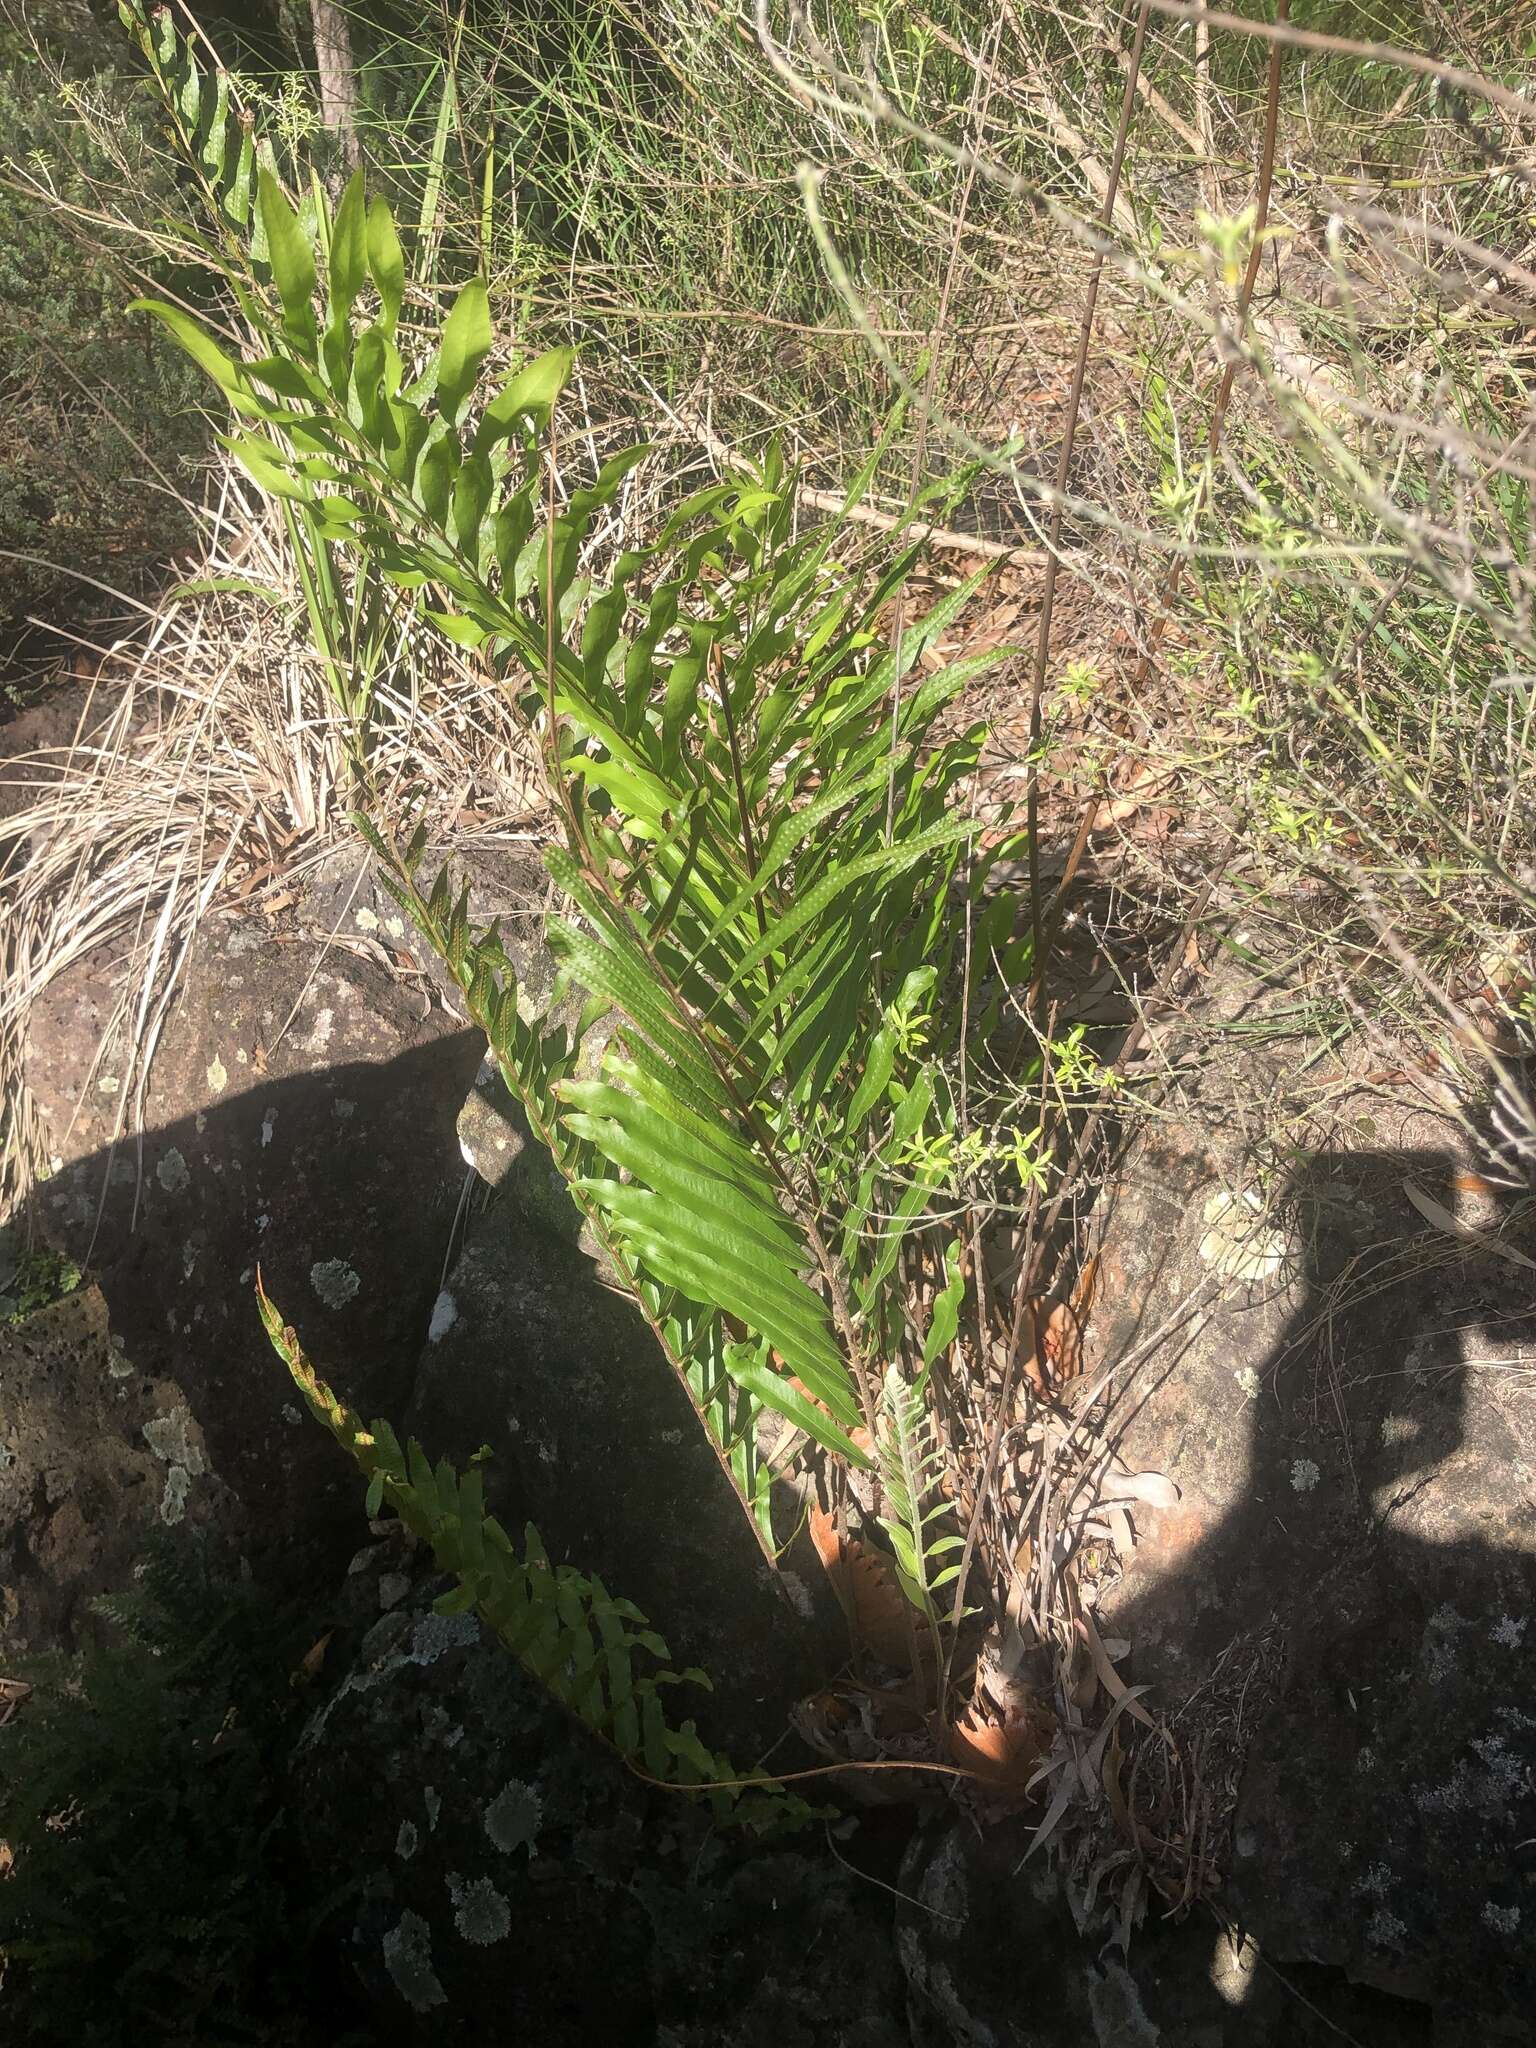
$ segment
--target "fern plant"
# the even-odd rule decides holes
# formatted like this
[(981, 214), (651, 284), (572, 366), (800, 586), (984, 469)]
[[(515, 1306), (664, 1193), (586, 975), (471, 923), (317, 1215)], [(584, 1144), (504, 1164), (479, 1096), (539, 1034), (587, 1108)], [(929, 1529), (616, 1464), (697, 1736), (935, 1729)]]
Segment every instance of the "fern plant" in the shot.
[[(557, 348), (489, 386), (493, 335), (483, 280), (462, 287), (415, 376), (408, 376), (399, 325), (406, 267), (389, 208), (354, 179), (333, 212), (321, 190), (310, 193), (311, 233), (266, 169), (256, 195), (277, 300), (236, 280), (258, 352), (237, 361), (177, 307), (142, 301), (214, 379), (241, 425), (227, 443), (260, 486), (302, 511), (311, 531), (408, 592), (425, 620), (508, 681), (536, 743), (562, 830), (546, 861), (566, 907), (547, 927), (569, 1005), (529, 1020), (495, 929), (473, 929), (466, 892), (419, 875), (425, 834), (398, 848), (378, 817), (358, 817), (401, 902), (456, 978), (509, 1084), (677, 1370), (771, 1552), (771, 1505), (757, 1422), (771, 1408), (849, 1467), (872, 1467), (887, 1376), (916, 1387), (955, 1336), (963, 1286), (957, 1247), (936, 1217), (957, 1118), (945, 1078), (965, 1018), (985, 1026), (984, 975), (1000, 988), (1028, 965), (1007, 895), (984, 900), (987, 865), (961, 801), (985, 737), (980, 726), (939, 739), (937, 723), (1000, 649), (930, 670), (935, 648), (983, 579), (975, 576), (892, 637), (886, 620), (921, 554), (916, 541), (861, 580), (834, 553), (837, 525), (802, 530), (794, 476), (772, 450), (756, 474), (707, 487), (678, 505), (655, 538), (592, 574), (592, 530), (646, 450), (628, 449), (558, 500), (546, 443), (573, 357)], [(878, 467), (877, 447), (849, 490), (851, 511)], [(913, 1309), (918, 1271), (931, 1278), (926, 1318)], [(601, 1021), (604, 1051), (583, 1058)]]
[(796, 1826), (816, 1810), (766, 1777), (741, 1774), (702, 1743), (691, 1720), (675, 1728), (662, 1712), (661, 1687), (710, 1681), (694, 1667), (679, 1674), (667, 1668), (668, 1648), (636, 1607), (569, 1565), (552, 1565), (536, 1530), (527, 1526), (521, 1553), (498, 1520), (486, 1512), (481, 1467), (475, 1463), (461, 1476), (446, 1458), (433, 1465), (414, 1439), (403, 1449), (387, 1422), (364, 1426), (314, 1370), (291, 1330), (263, 1292), (258, 1300), (269, 1337), (311, 1410), (367, 1475), (370, 1517), (387, 1504), (459, 1584), (437, 1602), (438, 1613), (476, 1612), (518, 1661), (580, 1721), (643, 1776), (706, 1796), (717, 1819), (761, 1832)]
[(258, 264), (265, 263), (265, 236), (255, 205), (258, 167), (277, 168), (271, 144), (257, 133), (251, 116), (242, 104), (229, 73), (221, 68), (210, 74), (199, 58), (196, 43), (177, 29), (169, 6), (146, 7), (141, 0), (118, 0), (119, 19), (149, 70), (173, 128), (182, 157), (197, 179), (207, 214), (235, 238), (251, 237), (251, 258)]

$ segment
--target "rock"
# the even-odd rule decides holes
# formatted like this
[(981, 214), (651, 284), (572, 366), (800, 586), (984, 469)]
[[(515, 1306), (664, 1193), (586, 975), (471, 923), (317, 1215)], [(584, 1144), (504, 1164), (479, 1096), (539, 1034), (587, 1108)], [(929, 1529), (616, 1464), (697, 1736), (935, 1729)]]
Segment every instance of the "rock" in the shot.
[[(743, 1756), (782, 1737), (791, 1704), (841, 1663), (847, 1648), (818, 1567), (797, 1554), (782, 1574), (771, 1569), (681, 1386), (633, 1304), (605, 1288), (572, 1237), (552, 1235), (504, 1196), (479, 1220), (438, 1302), (402, 1430), (460, 1465), (488, 1444), (487, 1495), (493, 1510), (512, 1529), (532, 1521), (554, 1560), (572, 1562), (637, 1604), (667, 1641), (677, 1669), (693, 1663), (707, 1670), (719, 1691), (699, 1704), (697, 1717), (708, 1740)], [(572, 1236), (578, 1215), (561, 1187)]]
[[(525, 1152), (532, 1141), (525, 1114), (519, 1102), (506, 1087), (491, 1055), (486, 1053), (456, 1123), (462, 1157), (490, 1188), (499, 1189), (508, 1184), (523, 1162)], [(575, 1213), (552, 1161), (546, 1153), (539, 1166), (541, 1180), (553, 1175), (554, 1191), (574, 1218)]]
[(97, 1288), (85, 1286), (14, 1324), (0, 1328), (0, 1636), (8, 1650), (22, 1654), (77, 1649), (102, 1634), (89, 1609), (91, 1599), (124, 1585), (142, 1552), (145, 1534), (158, 1523), (204, 1523), (220, 1507), (220, 1483), (209, 1467), (202, 1433), (175, 1382), (145, 1375), (109, 1331), (105, 1302)]
[(293, 1391), (262, 1332), (253, 1300), (256, 1273), (345, 1397), (368, 1414), (399, 1413), (440, 1281), (465, 1180), (452, 1125), (483, 1043), (374, 962), (248, 923), (212, 922), (199, 937), (151, 1067), (143, 1141), (112, 1142), (119, 1109), (112, 1042), (98, 1062), (95, 1051), (119, 997), (113, 977), (90, 961), (55, 981), (33, 1014), (27, 1077), (47, 1116), (59, 1157), (34, 1206), (47, 1239), (88, 1269), (104, 1296), (112, 1329), (143, 1378), (180, 1387), (234, 1519), (229, 1532), (274, 1566), (310, 1571), (309, 1542), (339, 1545), (355, 1526), (356, 1479), (322, 1434), (301, 1422)]
[[(428, 847), (416, 875), (426, 894), (447, 860), (456, 886), (470, 884), (472, 920), (479, 925), (497, 919), (501, 942), (517, 978), (520, 1007), (526, 1017), (545, 1012), (556, 978), (555, 963), (543, 941), (543, 918), (551, 886), (541, 862), (521, 848), (494, 843)], [(306, 878), (299, 917), (304, 929), (324, 941), (337, 935), (380, 948), (398, 962), (413, 965), (454, 1011), (461, 1004), (457, 986), (380, 879), (377, 860), (361, 841), (348, 838), (325, 853)]]
[(523, 1107), (506, 1086), (493, 1059), (488, 1053), (460, 1112), (457, 1125), (462, 1156), (488, 1186), (498, 1192), (533, 1232), (576, 1246), (596, 1266), (604, 1282), (617, 1282), (611, 1263), (592, 1230), (573, 1203), (570, 1192), (549, 1151), (532, 1134)]
[[(824, 1852), (819, 1833), (756, 1849), (721, 1833), (681, 1797), (650, 1791), (544, 1695), (471, 1618), (433, 1615), (430, 1581), (371, 1627), (336, 1689), (311, 1717), (293, 1758), (291, 1803), (306, 1816), (304, 1843), (316, 1895), (371, 2004), (382, 2038), (420, 2044), (524, 2038), (547, 2048), (583, 2048), (589, 2042), (695, 2048), (906, 2048), (885, 1894), (852, 1878)], [(348, 1897), (336, 1899), (336, 1871), (353, 1874)]]
[(979, 1833), (972, 1824), (950, 1818), (916, 1834), (901, 1869), (897, 1913), (898, 1944), (909, 1987), (913, 2048), (1334, 2048), (1342, 2035), (1362, 2048), (1429, 2048), (1428, 2014), (1415, 2006), (1360, 1993), (1334, 1973), (1301, 1965), (1280, 1979), (1249, 1944), (1234, 1943), (1213, 1916), (1196, 1913), (1176, 1922), (1152, 1915), (1122, 1952), (1111, 1908), (1084, 1909), (1080, 1885), (1075, 1906), (1059, 1867), (1042, 1854), (1025, 1863), (1033, 1822), (1010, 1819)]
[[(1527, 2038), (1536, 1985), (1536, 1628), (1535, 1411), (1527, 1390), (1535, 1321), (1529, 1272), (1426, 1223), (1406, 1184), (1453, 1213), (1471, 1198), (1456, 1185), (1465, 1163), (1429, 1148), (1319, 1154), (1267, 1205), (1280, 1217), (1279, 1270), (1185, 1321), (1122, 1379), (1112, 1416), (1120, 1450), (1132, 1468), (1162, 1471), (1182, 1490), (1176, 1509), (1136, 1511), (1138, 1552), (1101, 1609), (1100, 1629), (1133, 1643), (1132, 1678), (1149, 1681), (1187, 1755), (1198, 1751), (1231, 1909), (1271, 1960), (1329, 1965), (1355, 1983), (1433, 2007), (1436, 2043)], [(1164, 1135), (1132, 1164), (1106, 1228), (1087, 1372), (1092, 1377), (1153, 1335), (1213, 1276), (1210, 1209), (1222, 1182), (1200, 1139)], [(1514, 1249), (1536, 1252), (1529, 1223), (1490, 1211), (1476, 1219), (1484, 1230), (1515, 1223)]]

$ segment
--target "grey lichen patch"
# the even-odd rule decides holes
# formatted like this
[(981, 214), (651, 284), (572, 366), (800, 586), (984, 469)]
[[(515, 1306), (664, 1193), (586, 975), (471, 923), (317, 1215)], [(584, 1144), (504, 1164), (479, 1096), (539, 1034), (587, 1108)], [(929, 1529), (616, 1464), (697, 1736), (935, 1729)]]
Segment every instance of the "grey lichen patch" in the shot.
[(191, 1489), (191, 1478), (186, 1468), (174, 1463), (168, 1470), (159, 1512), (161, 1521), (168, 1526), (175, 1526), (184, 1519), (187, 1499)]
[(508, 1903), (487, 1878), (466, 1881), (451, 1872), (446, 1879), (455, 1910), (455, 1928), (466, 1941), (479, 1946), (488, 1946), (506, 1938), (510, 1930), (511, 1918)]
[(156, 1177), (161, 1187), (169, 1194), (177, 1194), (185, 1190), (190, 1182), (190, 1172), (182, 1153), (173, 1147), (168, 1149), (158, 1163), (156, 1169)]
[(486, 1808), (483, 1818), (485, 1831), (495, 1846), (505, 1854), (524, 1847), (531, 1856), (536, 1853), (536, 1839), (542, 1816), (542, 1803), (535, 1787), (513, 1779)]
[(318, 1297), (328, 1308), (339, 1309), (354, 1298), (361, 1289), (361, 1278), (352, 1267), (339, 1258), (315, 1263), (310, 1270), (311, 1286)]
[(406, 1654), (406, 1661), (420, 1665), (429, 1664), (453, 1649), (470, 1647), (479, 1640), (479, 1622), (472, 1613), (441, 1615), (433, 1613), (421, 1617), (414, 1630), (410, 1649)]
[(792, 1571), (785, 1569), (780, 1575), (782, 1586), (795, 1612), (808, 1622), (813, 1621), (815, 1612), (812, 1594), (804, 1580)]
[(429, 1830), (435, 1832), (442, 1809), (441, 1795), (431, 1785), (423, 1788), (423, 1803), (427, 1817)]
[(183, 1467), (190, 1476), (200, 1476), (207, 1468), (192, 1416), (186, 1404), (182, 1402), (166, 1412), (153, 1418), (143, 1426), (142, 1434), (151, 1451), (165, 1463)]
[(217, 1052), (206, 1070), (207, 1085), (214, 1095), (222, 1094), (228, 1084), (228, 1071)]
[(402, 1997), (418, 2013), (446, 2004), (446, 1995), (432, 1965), (430, 1927), (419, 1914), (406, 1910), (395, 1928), (384, 1935), (382, 1945), (384, 1960), (392, 1981)]
[(1512, 1936), (1518, 1929), (1521, 1919), (1521, 1909), (1517, 1906), (1503, 1906), (1491, 1900), (1484, 1905), (1481, 1917), (1485, 1925), (1495, 1932), (1507, 1936)]
[(1454, 1607), (1447, 1603), (1441, 1605), (1430, 1617), (1423, 1634), (1420, 1647), (1420, 1662), (1432, 1684), (1442, 1684), (1455, 1675), (1461, 1659), (1457, 1638), (1469, 1625)]
[(415, 1823), (407, 1818), (401, 1821), (397, 1834), (395, 1848), (396, 1855), (403, 1860), (408, 1860), (414, 1856), (419, 1846), (420, 1835)]
[(1406, 1928), (1402, 1920), (1381, 1906), (1373, 1914), (1367, 1928), (1368, 1939), (1377, 1946), (1390, 1949), (1400, 1949), (1406, 1941)]
[(444, 1288), (439, 1294), (432, 1309), (428, 1330), (428, 1339), (430, 1343), (438, 1344), (458, 1320), (458, 1306), (452, 1294)]

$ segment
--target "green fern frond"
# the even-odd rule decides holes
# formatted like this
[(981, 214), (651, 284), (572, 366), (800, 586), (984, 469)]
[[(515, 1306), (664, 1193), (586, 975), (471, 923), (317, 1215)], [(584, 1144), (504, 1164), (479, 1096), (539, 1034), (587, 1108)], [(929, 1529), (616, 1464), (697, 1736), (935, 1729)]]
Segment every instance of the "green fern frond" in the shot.
[(963, 1546), (963, 1539), (951, 1532), (934, 1534), (934, 1526), (948, 1518), (948, 1502), (936, 1499), (944, 1464), (935, 1442), (933, 1423), (918, 1389), (905, 1380), (898, 1366), (892, 1364), (883, 1377), (881, 1425), (877, 1440), (878, 1462), (889, 1511), (879, 1519), (890, 1540), (897, 1574), (910, 1600), (931, 1622), (938, 1618), (935, 1596), (958, 1575), (958, 1564), (943, 1565), (939, 1561)]
[(227, 230), (250, 241), (251, 260), (259, 267), (267, 262), (265, 231), (256, 205), (259, 169), (277, 170), (271, 144), (257, 135), (249, 113), (241, 105), (229, 74), (221, 69), (210, 74), (200, 62), (193, 40), (178, 31), (169, 7), (146, 8), (142, 0), (119, 0), (119, 18), (150, 67), (185, 159), (201, 183), (212, 211)]
[(414, 1439), (404, 1449), (385, 1422), (366, 1428), (318, 1375), (265, 1293), (258, 1300), (268, 1336), (311, 1410), (367, 1475), (370, 1513), (388, 1505), (417, 1537), (429, 1544), (439, 1567), (459, 1582), (437, 1605), (441, 1613), (474, 1611), (524, 1667), (594, 1734), (641, 1774), (706, 1798), (717, 1820), (760, 1832), (797, 1826), (817, 1810), (759, 1773), (741, 1772), (703, 1745), (691, 1721), (674, 1727), (660, 1708), (660, 1688), (681, 1683), (709, 1684), (702, 1672), (669, 1670), (667, 1647), (636, 1607), (569, 1565), (552, 1565), (534, 1528), (526, 1528), (521, 1548), (485, 1507), (482, 1470), (475, 1464), (461, 1476), (445, 1458), (434, 1467)]

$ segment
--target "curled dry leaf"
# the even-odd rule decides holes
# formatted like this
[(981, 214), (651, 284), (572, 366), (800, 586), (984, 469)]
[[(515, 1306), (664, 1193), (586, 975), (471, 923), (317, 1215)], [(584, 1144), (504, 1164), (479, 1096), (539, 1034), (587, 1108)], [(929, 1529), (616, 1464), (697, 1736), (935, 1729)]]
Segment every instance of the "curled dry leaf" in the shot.
[(810, 1537), (846, 1616), (853, 1639), (883, 1663), (899, 1667), (910, 1664), (914, 1639), (910, 1608), (889, 1562), (878, 1551), (838, 1533), (833, 1517), (814, 1505), (809, 1516)]
[(334, 1636), (334, 1630), (329, 1630), (322, 1634), (304, 1655), (294, 1675), (295, 1683), (311, 1681), (319, 1674), (328, 1648)]
[(949, 1749), (956, 1762), (995, 1793), (1010, 1799), (1023, 1798), (1042, 1757), (1047, 1753), (1054, 1731), (1053, 1718), (1040, 1702), (1034, 1700), (1028, 1709), (999, 1722), (986, 1720), (973, 1706), (948, 1729)]
[(1084, 1609), (1079, 1618), (1096, 1677), (1110, 1699), (1120, 1705), (1146, 1727), (1151, 1728), (1154, 1724), (1151, 1716), (1115, 1671), (1107, 1646), (1099, 1634), (1092, 1615)]
[(1043, 1397), (1075, 1378), (1081, 1369), (1082, 1343), (1080, 1315), (1071, 1305), (1038, 1296), (1030, 1298), (1026, 1305), (1034, 1343), (1024, 1360), (1024, 1371), (1035, 1391)]
[(1086, 1320), (1096, 1291), (1100, 1262), (1099, 1254), (1094, 1253), (1083, 1264), (1072, 1292), (1071, 1303), (1072, 1311), (1079, 1324)]
[(1177, 1485), (1161, 1473), (1152, 1471), (1140, 1472), (1115, 1473), (1106, 1483), (1106, 1491), (1118, 1499), (1132, 1499), (1158, 1509), (1170, 1509), (1178, 1505), (1181, 1495)]
[(1101, 804), (1093, 826), (1096, 832), (1103, 831), (1143, 810), (1170, 787), (1174, 779), (1172, 772), (1156, 764), (1144, 763), (1131, 774), (1124, 794)]

